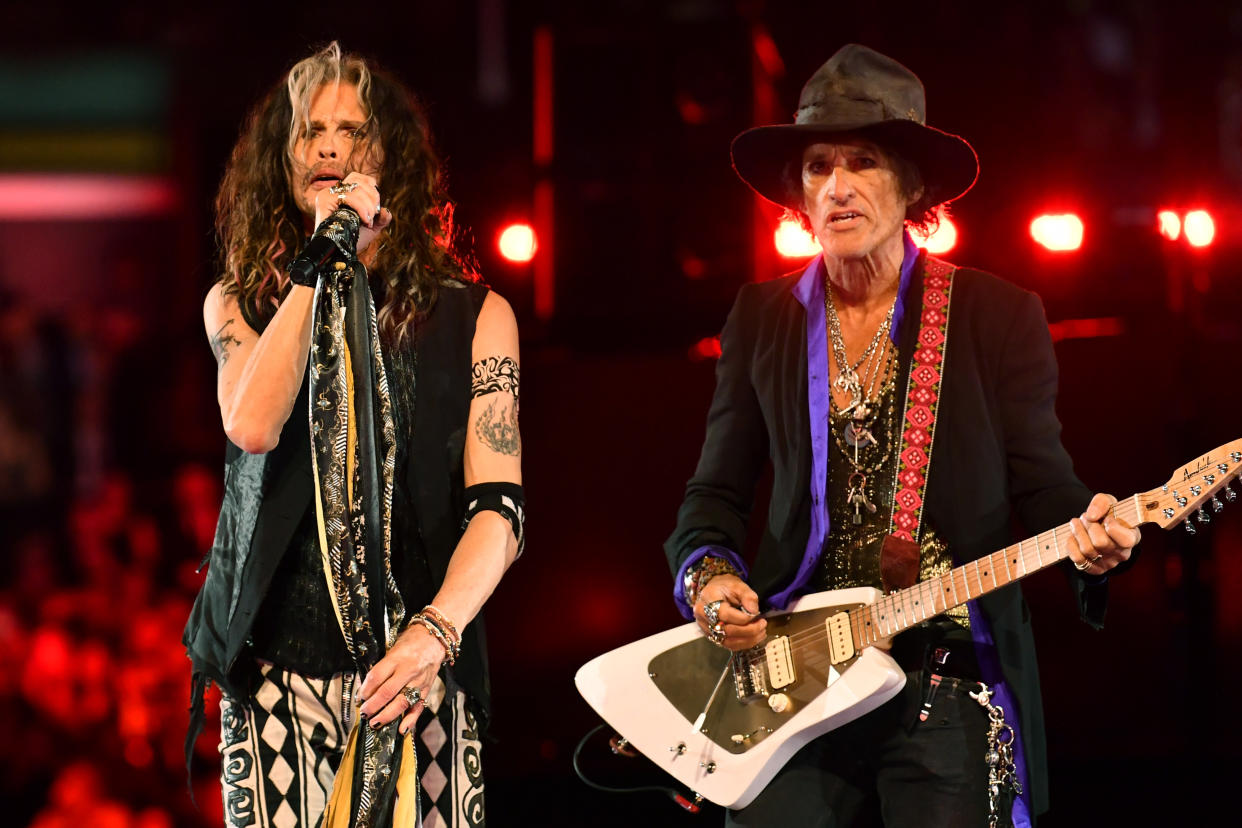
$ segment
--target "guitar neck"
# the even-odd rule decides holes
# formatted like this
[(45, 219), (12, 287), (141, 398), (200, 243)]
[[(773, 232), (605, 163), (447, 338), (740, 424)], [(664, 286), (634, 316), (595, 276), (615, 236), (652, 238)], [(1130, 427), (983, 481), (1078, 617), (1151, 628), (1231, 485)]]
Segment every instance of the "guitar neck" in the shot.
[[(851, 623), (856, 650), (891, 637), (915, 625), (1050, 566), (1066, 558), (1072, 541), (1072, 525), (1067, 523), (955, 568), (944, 574), (887, 595), (873, 603), (851, 611)], [(1140, 495), (1136, 494), (1111, 506), (1113, 516), (1132, 527), (1144, 522), (1140, 506)]]

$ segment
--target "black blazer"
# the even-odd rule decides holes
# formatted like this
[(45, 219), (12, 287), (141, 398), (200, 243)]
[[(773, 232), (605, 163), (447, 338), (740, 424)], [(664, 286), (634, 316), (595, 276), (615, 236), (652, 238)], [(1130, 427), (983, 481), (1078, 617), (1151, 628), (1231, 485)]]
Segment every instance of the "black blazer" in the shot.
[[(960, 562), (972, 560), (1016, 541), (1012, 520), (1016, 517), (1027, 535), (1039, 533), (1082, 513), (1092, 494), (1074, 475), (1071, 461), (1060, 441), (1060, 425), (1055, 412), (1057, 366), (1042, 305), (1037, 296), (979, 270), (958, 269), (954, 277), (944, 371), (924, 516)], [(805, 554), (810, 528), (812, 458), (807, 391), (806, 311), (792, 292), (802, 272), (741, 288), (721, 335), (722, 353), (701, 456), (665, 550), (675, 574), (696, 548), (714, 543), (742, 553), (755, 486), (766, 461), (773, 465), (772, 492), (765, 529), (748, 578), (762, 600), (790, 585)], [(1020, 723), (1035, 813), (1047, 810), (1046, 750), (1034, 644), (1027, 607), (1016, 582), (981, 598), (978, 604), (990, 622), (1002, 671), (1019, 704)], [(898, 336), (903, 376), (907, 374), (918, 327), (922, 295), (921, 258), (905, 298), (906, 311)], [(1107, 583), (1090, 584), (1067, 566), (1083, 618), (1098, 628), (1103, 620)]]

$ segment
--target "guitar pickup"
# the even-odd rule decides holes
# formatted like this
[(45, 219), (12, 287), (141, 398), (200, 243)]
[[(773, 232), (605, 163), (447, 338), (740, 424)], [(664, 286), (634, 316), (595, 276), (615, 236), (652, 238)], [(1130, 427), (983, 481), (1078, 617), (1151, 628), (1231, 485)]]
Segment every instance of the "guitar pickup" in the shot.
[(765, 653), (768, 670), (768, 682), (771, 688), (780, 689), (793, 684), (796, 680), (796, 672), (791, 647), (788, 636), (781, 636), (770, 639), (765, 646)]
[(841, 664), (854, 656), (855, 652), (848, 612), (838, 612), (826, 620), (830, 656), (831, 664)]

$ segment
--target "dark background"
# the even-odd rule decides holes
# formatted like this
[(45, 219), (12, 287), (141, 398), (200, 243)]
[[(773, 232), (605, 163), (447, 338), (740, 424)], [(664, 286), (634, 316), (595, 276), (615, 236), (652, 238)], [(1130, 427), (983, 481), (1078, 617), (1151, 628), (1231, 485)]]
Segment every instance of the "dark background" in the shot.
[[(575, 742), (598, 720), (572, 689), (573, 671), (595, 654), (678, 623), (661, 548), (697, 455), (714, 369), (703, 340), (716, 335), (739, 284), (798, 267), (770, 247), (776, 220), (729, 171), (728, 140), (752, 123), (788, 121), (803, 81), (844, 42), (863, 42), (908, 64), (926, 83), (930, 123), (969, 138), (982, 160), (980, 183), (953, 211), (961, 238), (947, 258), (996, 272), (1043, 295), (1058, 344), (1064, 438), (1087, 485), (1123, 496), (1160, 485), (1184, 462), (1240, 435), (1242, 184), (1242, 13), (1236, 3), (1074, 2), (813, 4), (716, 0), (409, 3), (218, 4), (180, 8), (46, 2), (4, 6), (0, 51), (0, 729), (7, 759), (0, 783), (10, 824), (144, 826), (219, 824), (213, 723), (200, 745), (194, 785), (203, 814), (189, 804), (180, 760), (189, 671), (178, 640), (218, 508), (222, 440), (200, 304), (217, 268), (209, 204), (245, 112), (294, 61), (333, 37), (405, 78), (428, 107), (462, 222), (472, 228), (484, 278), (514, 304), (523, 333), (525, 481), (529, 502), (528, 549), (487, 606), (495, 701), (487, 766), (491, 824), (683, 825), (696, 821), (653, 792), (616, 798), (585, 789), (569, 769)], [(1060, 573), (1036, 574), (1024, 586), (1035, 617), (1049, 728), (1054, 808), (1042, 825), (1156, 824), (1224, 815), (1240, 758), (1236, 707), (1242, 622), (1242, 522), (1229, 510), (1193, 538), (1148, 527), (1139, 564), (1112, 583), (1109, 628), (1096, 634), (1077, 621)], [(533, 265), (507, 264), (495, 249), (504, 222), (530, 218), (538, 182), (555, 194), (555, 222), (538, 255), (554, 255), (555, 311), (536, 314)], [(554, 154), (545, 164), (532, 162), (532, 41), (538, 28), (553, 42)], [(1026, 230), (1037, 213), (1073, 209), (1083, 217), (1087, 237), (1077, 253), (1042, 254)], [(1217, 240), (1203, 251), (1159, 238), (1153, 213), (1163, 207), (1212, 210)], [(585, 762), (600, 779), (666, 783), (655, 771), (605, 756), (597, 739)], [(84, 182), (101, 182), (105, 197), (75, 212)]]

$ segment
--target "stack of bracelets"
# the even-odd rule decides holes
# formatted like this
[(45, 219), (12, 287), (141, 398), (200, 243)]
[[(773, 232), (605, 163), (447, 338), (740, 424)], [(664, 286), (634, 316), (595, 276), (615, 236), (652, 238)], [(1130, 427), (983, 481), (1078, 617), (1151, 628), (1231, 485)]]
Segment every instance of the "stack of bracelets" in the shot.
[(461, 637), (456, 628), (440, 610), (430, 603), (421, 612), (416, 614), (411, 618), (410, 623), (420, 623), (439, 641), (446, 651), (446, 660), (449, 665), (453, 665), (460, 651)]
[(704, 586), (714, 577), (725, 574), (734, 575), (740, 577), (738, 570), (726, 559), (713, 556), (705, 556), (686, 570), (684, 577), (683, 586), (688, 606), (693, 609)]

